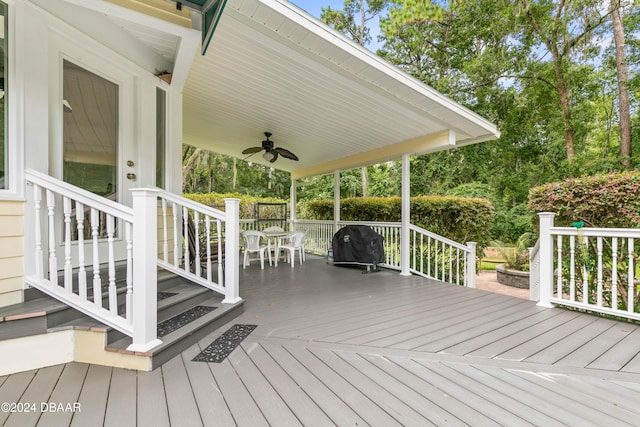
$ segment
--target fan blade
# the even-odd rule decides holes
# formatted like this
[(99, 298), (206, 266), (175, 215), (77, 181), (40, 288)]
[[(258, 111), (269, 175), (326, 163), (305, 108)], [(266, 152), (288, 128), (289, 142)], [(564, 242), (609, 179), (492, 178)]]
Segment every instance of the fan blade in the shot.
[(256, 153), (262, 150), (264, 148), (260, 147), (251, 147), (242, 151), (242, 154), (251, 154)]
[(273, 150), (281, 155), (286, 158), (297, 161), (299, 160), (297, 156), (288, 150), (280, 147), (278, 147), (273, 149)]

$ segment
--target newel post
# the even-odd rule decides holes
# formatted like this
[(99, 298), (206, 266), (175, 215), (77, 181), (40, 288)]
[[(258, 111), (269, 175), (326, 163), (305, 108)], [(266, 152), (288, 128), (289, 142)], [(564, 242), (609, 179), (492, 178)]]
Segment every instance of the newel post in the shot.
[(132, 253), (133, 263), (133, 305), (132, 309), (133, 341), (127, 350), (142, 352), (151, 350), (162, 342), (157, 338), (157, 207), (158, 189), (150, 188), (131, 189), (133, 201), (133, 249)]
[(555, 213), (545, 212), (538, 213), (540, 219), (539, 254), (540, 263), (539, 266), (540, 281), (539, 292), (539, 300), (538, 305), (545, 307), (554, 307), (550, 302), (552, 296), (553, 278), (553, 241), (551, 233), (551, 229), (554, 225), (554, 219)]
[(236, 303), (242, 300), (239, 295), (239, 239), (240, 235), (239, 218), (239, 210), (240, 200), (235, 198), (225, 198), (225, 213), (226, 217), (225, 230), (225, 297), (222, 303)]
[(465, 286), (469, 288), (476, 288), (476, 272), (477, 242), (467, 242), (467, 246), (469, 250), (467, 253), (467, 262), (466, 281)]
[(401, 225), (400, 248), (400, 264), (401, 270), (400, 275), (407, 276), (411, 275), (410, 268), (410, 158), (409, 154), (404, 154), (402, 157), (402, 168), (401, 191)]

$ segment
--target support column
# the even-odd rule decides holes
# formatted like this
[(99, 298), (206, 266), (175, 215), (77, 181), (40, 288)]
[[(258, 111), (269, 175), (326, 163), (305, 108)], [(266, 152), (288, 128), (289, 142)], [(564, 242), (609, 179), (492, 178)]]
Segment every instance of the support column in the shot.
[(476, 275), (477, 271), (476, 260), (477, 254), (476, 250), (477, 246), (477, 242), (467, 242), (467, 247), (469, 248), (469, 252), (467, 254), (467, 268), (465, 280), (465, 286), (471, 288), (476, 288)]
[(334, 173), (334, 216), (333, 214), (334, 222), (334, 235), (338, 231), (339, 227), (338, 222), (339, 224), (340, 218), (340, 170), (335, 170)]
[(550, 301), (552, 295), (553, 279), (553, 241), (551, 233), (551, 229), (554, 225), (554, 221), (555, 213), (546, 212), (538, 213), (540, 222), (540, 230), (539, 241), (540, 243), (538, 256), (540, 260), (539, 267), (540, 280), (539, 297), (539, 301), (537, 305), (545, 307), (553, 307)]
[(133, 272), (133, 338), (132, 343), (127, 350), (141, 352), (148, 351), (162, 343), (157, 337), (157, 204), (158, 190), (151, 188), (131, 189), (133, 205), (133, 261), (134, 265)]
[(410, 155), (405, 153), (402, 157), (402, 178), (401, 201), (401, 227), (400, 250), (400, 264), (401, 270), (400, 275), (406, 276), (410, 276), (410, 232), (409, 228), (410, 222)]
[(295, 229), (294, 225), (297, 219), (296, 209), (297, 205), (297, 180), (292, 178), (291, 180), (290, 197), (290, 219), (289, 230), (294, 231)]
[(239, 217), (239, 211), (240, 199), (232, 198), (225, 198), (225, 212), (226, 216), (225, 231), (225, 297), (222, 303), (228, 303), (233, 304), (242, 300), (239, 296), (239, 252), (240, 248), (239, 241), (240, 236)]

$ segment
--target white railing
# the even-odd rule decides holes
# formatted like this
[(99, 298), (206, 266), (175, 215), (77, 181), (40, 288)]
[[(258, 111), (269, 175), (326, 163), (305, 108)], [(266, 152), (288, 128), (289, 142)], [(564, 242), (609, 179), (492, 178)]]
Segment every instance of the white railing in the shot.
[(410, 224), (410, 271), (415, 274), (453, 284), (475, 288), (476, 260), (476, 243), (470, 241), (466, 246)]
[[(134, 228), (136, 201), (140, 215), (145, 215), (144, 206), (139, 203), (140, 196), (144, 196), (144, 190), (134, 191), (134, 210), (35, 171), (27, 170), (25, 176), (28, 187), (26, 194), (32, 210), (26, 215), (30, 220), (26, 227), (34, 227), (27, 234), (33, 238), (27, 243), (33, 262), (27, 268), (25, 280), (30, 285), (80, 311), (134, 338), (131, 349), (145, 351), (160, 343), (156, 338), (156, 298), (140, 298), (148, 293), (148, 283), (135, 272), (145, 268), (145, 256), (139, 255), (145, 246), (139, 243), (146, 238), (144, 227)], [(124, 278), (116, 277), (116, 258), (124, 258)], [(135, 328), (139, 323), (144, 325), (149, 321), (153, 322), (153, 328), (149, 326)], [(124, 281), (124, 296), (119, 290), (118, 283)], [(58, 275), (60, 263), (63, 271), (62, 278)], [(155, 261), (150, 267), (155, 275)], [(156, 283), (150, 284), (154, 292)]]
[[(410, 262), (410, 272), (422, 276), (469, 287), (475, 287), (476, 251), (476, 243), (470, 242), (465, 246), (430, 232), (414, 225), (410, 225), (409, 252), (411, 257)], [(396, 270), (401, 270), (400, 250), (401, 246), (401, 223), (391, 222), (346, 221), (338, 221), (338, 229), (347, 225), (368, 225), (384, 238), (385, 261), (381, 266)], [(293, 229), (305, 231), (305, 250), (325, 255), (331, 245), (334, 232), (334, 222), (329, 220), (295, 220), (292, 225)]]
[(554, 213), (540, 213), (540, 305), (556, 304), (631, 319), (640, 320), (640, 282), (637, 269), (638, 254), (640, 254), (640, 229), (622, 229), (554, 227), (553, 222)]
[(238, 280), (239, 248), (238, 199), (225, 199), (225, 213), (154, 188), (132, 189), (132, 209), (38, 172), (27, 170), (25, 174), (27, 186), (26, 249), (33, 261), (27, 265), (25, 279), (27, 283), (87, 315), (132, 337), (131, 351), (147, 351), (161, 343), (157, 338), (157, 265), (225, 295), (223, 303), (234, 303), (240, 300)]
[(172, 272), (226, 296), (224, 302), (239, 301), (237, 264), (239, 259), (239, 235), (240, 229), (238, 219), (239, 203), (238, 199), (225, 199), (225, 212), (164, 191), (160, 191), (158, 196), (160, 200), (158, 265)]

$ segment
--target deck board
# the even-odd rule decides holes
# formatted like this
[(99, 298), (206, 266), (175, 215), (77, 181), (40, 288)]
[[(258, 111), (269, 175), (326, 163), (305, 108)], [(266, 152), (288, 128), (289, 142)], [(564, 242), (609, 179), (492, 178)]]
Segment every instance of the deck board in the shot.
[(64, 364), (50, 367), (39, 369), (20, 398), (17, 402), (30, 405), (34, 405), (28, 411), (15, 413), (11, 414), (3, 425), (9, 427), (20, 427), (30, 425), (35, 425), (42, 414), (41, 409), (41, 403), (49, 403), (51, 394), (57, 382), (64, 367)]
[(397, 426), (402, 425), (373, 401), (370, 397), (367, 389), (366, 391), (358, 387), (334, 369), (333, 365), (327, 364), (325, 360), (318, 358), (316, 354), (311, 353), (308, 349), (297, 346), (291, 346), (286, 349), (294, 358), (306, 367), (311, 372), (337, 396), (344, 402), (368, 424), (373, 425)]
[(182, 357), (174, 357), (161, 367), (170, 422), (173, 426), (175, 423), (197, 427), (203, 425), (198, 409), (191, 383), (190, 383)]
[(73, 414), (71, 426), (78, 427), (103, 425), (107, 402), (108, 394), (113, 368), (96, 365), (90, 365), (79, 395), (78, 400), (81, 406), (82, 410)]
[(234, 322), (258, 326), (223, 363), (192, 362), (193, 357), (231, 326), (226, 324), (152, 372), (137, 372), (77, 363), (0, 377), (0, 401), (17, 402), (26, 397), (53, 402), (80, 402), (82, 413), (28, 415), (24, 419), (0, 411), (0, 425), (22, 425), (63, 426), (177, 425), (255, 426), (266, 425), (546, 425), (635, 425), (640, 417), (640, 329), (636, 325), (558, 308), (543, 308), (529, 301), (444, 284), (415, 276), (401, 276), (392, 271), (363, 275), (359, 270), (330, 267), (323, 258), (309, 256), (303, 266), (261, 269), (255, 265), (241, 271), (241, 296), (246, 299), (245, 310)]
[(137, 378), (137, 423), (141, 426), (168, 427), (170, 424), (165, 389), (161, 369), (157, 369), (151, 372), (139, 372)]
[(335, 352), (315, 349), (309, 349), (313, 355), (322, 361), (343, 378), (358, 389), (367, 391), (367, 397), (371, 400), (382, 410), (395, 420), (402, 425), (434, 425), (421, 415), (398, 398), (387, 391), (366, 374), (355, 368), (341, 357)]
[(137, 378), (137, 374), (135, 371), (122, 369), (114, 369), (109, 390), (105, 419), (105, 425), (135, 426), (137, 421), (137, 404), (136, 400)]
[[(79, 402), (79, 396), (86, 376), (89, 368), (88, 364), (81, 363), (65, 364), (64, 368), (50, 396), (49, 401), (64, 404)], [(38, 422), (38, 425), (50, 427), (62, 427), (69, 426), (74, 413), (70, 411), (64, 411), (62, 412), (47, 412), (42, 414)]]
[(617, 343), (606, 351), (597, 359), (588, 365), (589, 368), (611, 370), (619, 370), (626, 366), (630, 361), (640, 353), (640, 328), (635, 325), (627, 325), (632, 331)]
[(230, 412), (224, 397), (215, 380), (207, 363), (199, 362), (192, 362), (193, 358), (202, 351), (202, 348), (207, 346), (212, 339), (208, 337), (206, 343), (201, 345), (195, 345), (188, 349), (182, 353), (183, 362), (185, 366), (187, 375), (191, 384), (196, 401), (204, 426), (217, 425), (225, 426), (234, 424), (233, 417)]

